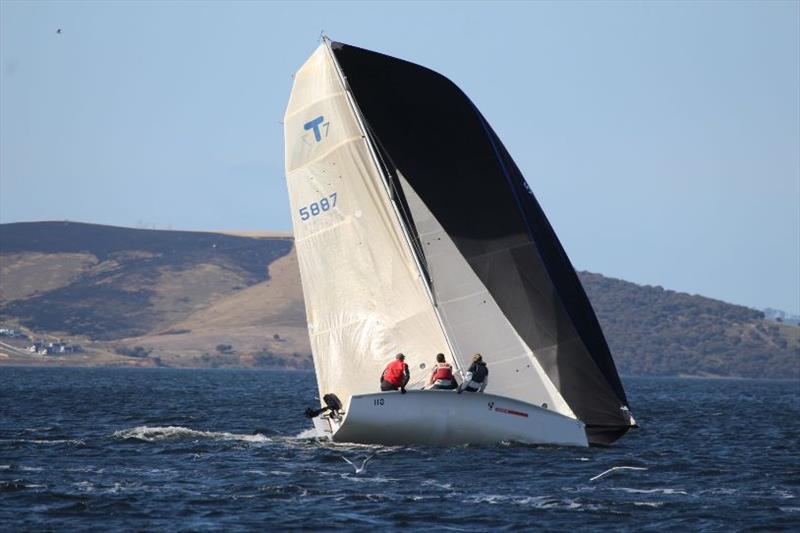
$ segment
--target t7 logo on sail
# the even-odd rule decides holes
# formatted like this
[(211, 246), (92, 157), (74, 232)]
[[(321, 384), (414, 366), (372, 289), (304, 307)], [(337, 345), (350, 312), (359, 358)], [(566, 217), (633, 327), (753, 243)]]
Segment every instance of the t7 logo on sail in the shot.
[[(320, 142), (323, 137), (327, 137), (330, 123), (325, 121), (324, 116), (321, 115), (304, 124), (304, 130), (313, 132), (315, 142)], [(309, 144), (307, 132), (302, 138), (305, 143)]]

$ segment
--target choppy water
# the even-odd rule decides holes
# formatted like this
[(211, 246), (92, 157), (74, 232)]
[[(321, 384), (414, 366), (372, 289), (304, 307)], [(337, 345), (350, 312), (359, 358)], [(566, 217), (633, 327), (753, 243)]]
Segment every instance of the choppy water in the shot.
[[(624, 380), (640, 428), (611, 448), (571, 449), (500, 444), (492, 447), (413, 448), (336, 445), (313, 439), (301, 414), (316, 394), (313, 373), (104, 369), (40, 369), (0, 367), (0, 522), (3, 530), (114, 530), (393, 529), (437, 529), (467, 531), (570, 528), (616, 530), (800, 530), (800, 403), (798, 382), (686, 380), (630, 378)], [(369, 454), (376, 454), (358, 476), (343, 457), (359, 464)], [(619, 470), (594, 481), (589, 479), (614, 466), (634, 466), (647, 470)]]

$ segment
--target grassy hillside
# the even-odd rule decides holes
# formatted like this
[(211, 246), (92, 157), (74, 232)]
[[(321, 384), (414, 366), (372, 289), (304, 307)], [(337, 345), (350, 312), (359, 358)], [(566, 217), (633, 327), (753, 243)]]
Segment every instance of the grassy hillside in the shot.
[(212, 233), (144, 230), (65, 222), (57, 223), (0, 224), (0, 252), (3, 256), (0, 301), (0, 319), (13, 317), (30, 329), (85, 336), (105, 340), (144, 334), (205, 307), (222, 296), (268, 279), (268, 265), (276, 259), (287, 254), (293, 245), (289, 239), (255, 239)]
[[(270, 265), (290, 252), (293, 241), (287, 237), (240, 236), (220, 233), (144, 230), (65, 222), (0, 224), (0, 323), (21, 326), (38, 336), (75, 338), (88, 341), (106, 352), (134, 353), (141, 357), (144, 351), (133, 352), (139, 337), (158, 334), (204, 310), (251, 287), (270, 282)], [(194, 364), (191, 359), (180, 358), (188, 353), (214, 354), (219, 341), (208, 346), (184, 331), (177, 349), (163, 356), (161, 361)], [(297, 325), (301, 331), (299, 350), (307, 346), (301, 319)], [(238, 365), (239, 361), (228, 355), (227, 364)], [(217, 365), (219, 360), (200, 364)]]
[(702, 375), (800, 379), (800, 327), (765, 320), (762, 312), (695, 295), (666, 290), (660, 287), (643, 286), (582, 271), (580, 277), (600, 321), (620, 371), (627, 374), (648, 375)]
[[(172, 365), (198, 366), (286, 366), (294, 368), (312, 368), (296, 254), (292, 252), (270, 264), (270, 279), (230, 294), (172, 324), (167, 328), (135, 338), (123, 339), (123, 344), (130, 346), (141, 346), (170, 360)], [(217, 346), (227, 347), (221, 350)]]
[[(270, 234), (241, 234), (143, 230), (61, 222), (0, 224), (0, 327), (20, 326), (37, 338), (66, 338), (87, 346), (86, 354), (37, 358), (21, 350), (23, 343), (0, 339), (0, 362), (163, 365), (176, 366), (229, 366), (310, 368), (311, 362), (297, 262), (290, 236)], [(600, 320), (620, 371), (626, 374), (665, 375), (701, 375), (781, 378), (800, 378), (800, 327), (765, 320), (761, 312), (698, 296), (630, 283), (585, 272), (579, 274)]]

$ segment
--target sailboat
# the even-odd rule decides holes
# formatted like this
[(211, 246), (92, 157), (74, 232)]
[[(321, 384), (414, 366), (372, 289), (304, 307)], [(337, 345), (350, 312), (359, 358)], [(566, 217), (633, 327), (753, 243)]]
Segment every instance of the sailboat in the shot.
[[(492, 128), (466, 95), (446, 77), (416, 64), (324, 38), (321, 44), (296, 73), (284, 121), (286, 174), (298, 258), (321, 408), (310, 412), (316, 427), (334, 441), (394, 445), (427, 445), (486, 444), (504, 441), (579, 446), (612, 444), (636, 424), (602, 330), (573, 267), (522, 174)], [(443, 353), (463, 377), (474, 353), (482, 353), (492, 376), (484, 393), (422, 390), (437, 353)], [(412, 375), (405, 394), (398, 391), (380, 392), (379, 381), (383, 367), (402, 351)]]

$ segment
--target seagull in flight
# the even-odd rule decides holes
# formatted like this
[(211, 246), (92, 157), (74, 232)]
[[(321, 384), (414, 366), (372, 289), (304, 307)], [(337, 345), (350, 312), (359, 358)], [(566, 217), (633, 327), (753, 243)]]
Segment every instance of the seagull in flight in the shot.
[(591, 478), (589, 481), (594, 481), (603, 477), (613, 472), (620, 470), (638, 470), (643, 471), (648, 469), (644, 467), (622, 466), (617, 466), (603, 472), (603, 473), (597, 475)]
[(376, 454), (376, 453), (371, 454), (371, 455), (364, 459), (360, 467), (355, 464), (344, 456), (340, 457), (353, 467), (356, 475), (360, 474), (366, 470), (366, 466), (367, 462), (371, 460)]
[(62, 34), (63, 32), (61, 28), (58, 28), (56, 32), (58, 34)]

